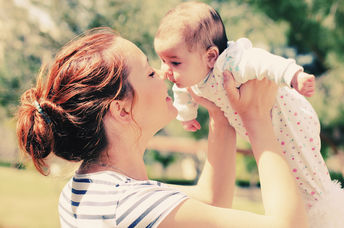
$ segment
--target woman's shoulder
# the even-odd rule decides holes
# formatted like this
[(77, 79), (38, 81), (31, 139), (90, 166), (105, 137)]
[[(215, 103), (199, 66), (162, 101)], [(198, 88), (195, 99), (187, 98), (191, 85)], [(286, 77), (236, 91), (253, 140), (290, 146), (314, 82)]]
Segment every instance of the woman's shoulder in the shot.
[[(118, 173), (110, 171), (96, 173), (79, 175), (79, 174), (74, 175), (61, 193), (59, 208), (60, 206), (60, 217), (62, 216), (64, 220), (73, 221), (73, 217), (79, 220), (87, 215), (88, 217), (97, 218), (97, 222), (101, 222), (114, 220), (118, 226), (125, 227), (135, 224), (145, 227), (156, 227), (168, 213), (188, 196), (160, 182), (152, 180), (136, 180)], [(76, 207), (78, 208), (75, 214)]]

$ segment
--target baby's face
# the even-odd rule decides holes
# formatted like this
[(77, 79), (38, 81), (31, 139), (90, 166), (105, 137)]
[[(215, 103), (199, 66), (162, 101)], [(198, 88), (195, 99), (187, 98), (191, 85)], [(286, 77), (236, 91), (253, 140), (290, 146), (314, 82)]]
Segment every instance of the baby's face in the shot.
[(173, 35), (165, 39), (156, 38), (154, 41), (154, 45), (156, 52), (159, 56), (162, 61), (161, 69), (165, 76), (167, 78), (181, 88), (188, 87), (197, 84), (203, 80), (209, 72), (210, 68), (208, 67), (207, 60), (206, 51), (199, 51), (195, 48), (190, 52), (184, 41), (182, 37), (178, 35)]

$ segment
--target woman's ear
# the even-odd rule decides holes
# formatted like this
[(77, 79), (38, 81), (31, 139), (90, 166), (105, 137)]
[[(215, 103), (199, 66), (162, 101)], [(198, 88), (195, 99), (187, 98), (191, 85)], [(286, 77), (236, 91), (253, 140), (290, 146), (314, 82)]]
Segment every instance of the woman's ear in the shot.
[(207, 64), (209, 68), (213, 68), (216, 61), (219, 55), (219, 51), (217, 47), (216, 46), (212, 46), (207, 50), (206, 54), (206, 58)]
[(131, 115), (131, 103), (127, 100), (115, 100), (110, 103), (109, 109), (108, 111), (110, 115), (118, 121), (123, 123), (127, 123), (131, 121), (132, 120)]

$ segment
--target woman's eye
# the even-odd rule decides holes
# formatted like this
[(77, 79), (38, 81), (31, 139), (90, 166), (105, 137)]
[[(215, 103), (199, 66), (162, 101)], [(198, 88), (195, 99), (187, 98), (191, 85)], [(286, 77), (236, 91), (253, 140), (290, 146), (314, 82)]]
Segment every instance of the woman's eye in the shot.
[(171, 62), (172, 65), (177, 66), (181, 64), (180, 62)]
[(154, 71), (148, 75), (150, 76), (148, 77), (154, 77), (155, 75), (155, 71)]

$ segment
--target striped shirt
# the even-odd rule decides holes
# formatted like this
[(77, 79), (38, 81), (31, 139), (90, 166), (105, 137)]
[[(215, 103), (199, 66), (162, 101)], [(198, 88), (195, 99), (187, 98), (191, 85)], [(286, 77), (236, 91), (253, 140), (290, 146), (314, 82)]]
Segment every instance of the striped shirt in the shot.
[(159, 182), (149, 180), (141, 181), (133, 179), (112, 171), (105, 171), (89, 174), (75, 174), (62, 190), (59, 201), (59, 215), (62, 228), (79, 227), (91, 227), (95, 228), (102, 227), (157, 227), (162, 220), (180, 203), (188, 197), (186, 195)]

